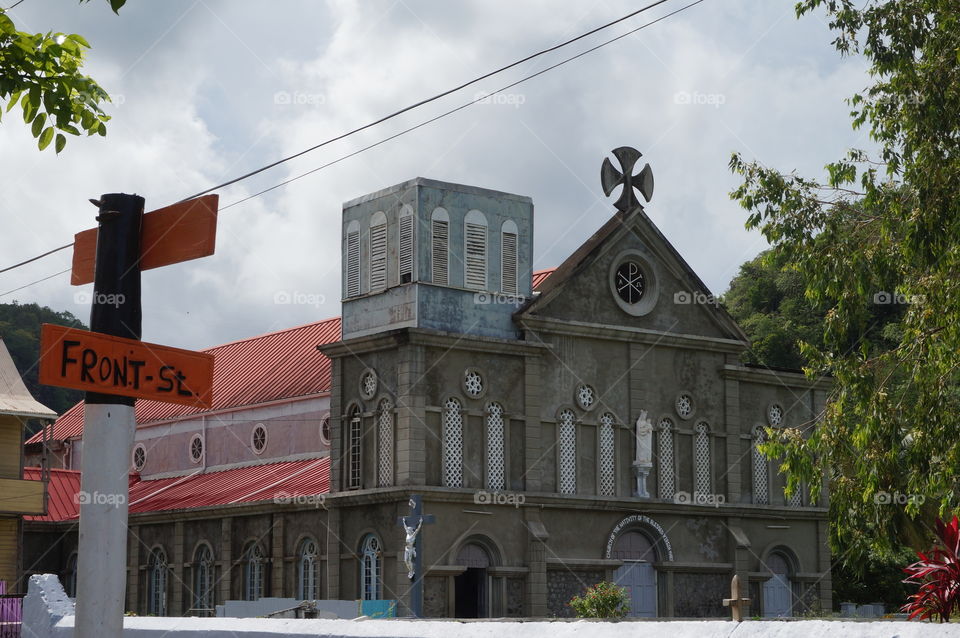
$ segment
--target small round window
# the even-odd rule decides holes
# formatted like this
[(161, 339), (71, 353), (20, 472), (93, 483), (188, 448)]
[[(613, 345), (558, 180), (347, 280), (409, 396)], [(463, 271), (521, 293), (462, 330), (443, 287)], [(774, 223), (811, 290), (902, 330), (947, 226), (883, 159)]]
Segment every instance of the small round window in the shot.
[(775, 427), (782, 425), (784, 413), (782, 406), (778, 404), (771, 404), (768, 409), (768, 422), (770, 426)]
[(203, 439), (200, 434), (195, 434), (191, 439), (189, 448), (190, 458), (193, 463), (198, 463), (203, 459), (204, 451), (204, 444)]
[(694, 414), (695, 406), (692, 397), (686, 393), (682, 393), (676, 397), (675, 404), (675, 409), (678, 416), (683, 419), (688, 419)]
[(331, 417), (327, 416), (323, 418), (320, 429), (320, 435), (322, 443), (326, 445), (330, 445), (330, 418)]
[(472, 398), (478, 398), (484, 394), (484, 383), (481, 374), (477, 370), (470, 368), (465, 371), (464, 378), (464, 391)]
[(596, 402), (597, 398), (595, 390), (589, 385), (585, 384), (581, 384), (576, 388), (575, 395), (576, 401), (581, 408), (585, 410), (590, 410)]
[(253, 451), (258, 455), (262, 453), (266, 447), (267, 443), (267, 431), (264, 425), (258, 423), (257, 426), (253, 429), (251, 442)]
[(361, 376), (360, 383), (360, 391), (362, 396), (366, 399), (370, 399), (374, 397), (378, 388), (378, 380), (375, 371), (367, 368)]
[(138, 444), (133, 451), (133, 469), (138, 472), (142, 471), (145, 465), (146, 455), (144, 444)]
[(632, 305), (639, 303), (646, 291), (646, 278), (642, 268), (636, 261), (630, 260), (626, 260), (617, 267), (615, 278), (615, 286), (618, 296), (626, 303)]

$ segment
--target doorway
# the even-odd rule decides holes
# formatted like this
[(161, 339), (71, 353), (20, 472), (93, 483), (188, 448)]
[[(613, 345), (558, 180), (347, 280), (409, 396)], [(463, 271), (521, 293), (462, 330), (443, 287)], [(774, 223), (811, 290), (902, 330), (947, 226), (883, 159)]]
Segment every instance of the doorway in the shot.
[(628, 617), (657, 617), (657, 575), (653, 564), (656, 558), (654, 547), (646, 535), (637, 531), (628, 531), (619, 537), (610, 556), (625, 563), (614, 572), (614, 583), (626, 589), (630, 607)]
[(475, 543), (468, 543), (461, 548), (458, 554), (456, 564), (467, 568), (463, 572), (455, 577), (455, 618), (484, 618), (489, 616), (489, 603), (488, 586), (489, 578), (487, 570), (490, 565), (490, 557), (486, 550), (481, 546)]
[(792, 588), (789, 576), (789, 565), (786, 559), (779, 553), (771, 553), (766, 562), (766, 566), (773, 576), (762, 584), (762, 596), (763, 616), (768, 618), (777, 617), (790, 617), (792, 610)]

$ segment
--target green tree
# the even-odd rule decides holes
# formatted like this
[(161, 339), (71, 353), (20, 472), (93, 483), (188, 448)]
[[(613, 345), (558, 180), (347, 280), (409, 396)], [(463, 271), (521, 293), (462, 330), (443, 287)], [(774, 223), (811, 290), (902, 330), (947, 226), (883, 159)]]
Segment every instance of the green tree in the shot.
[[(80, 135), (82, 130), (88, 134), (106, 135), (106, 123), (109, 119), (102, 109), (101, 104), (110, 100), (108, 94), (93, 79), (81, 73), (85, 52), (90, 46), (81, 35), (52, 32), (32, 34), (18, 30), (6, 10), (0, 8), (0, 108), (0, 115), (19, 105), (25, 122), (42, 151), (53, 142), (56, 153), (62, 151), (66, 143), (65, 133)], [(109, 0), (116, 13), (126, 0)]]
[[(958, 508), (960, 458), (960, 397), (957, 392), (960, 367), (960, 158), (960, 5), (954, 0), (804, 0), (797, 5), (798, 17), (825, 8), (839, 54), (863, 56), (870, 68), (871, 85), (849, 99), (854, 128), (867, 127), (878, 150), (875, 155), (853, 148), (844, 159), (828, 164), (825, 180), (780, 172), (734, 154), (730, 168), (744, 179), (731, 196), (750, 212), (746, 226), (761, 230), (780, 258), (793, 265), (803, 278), (807, 298), (826, 309), (821, 341), (800, 346), (810, 375), (832, 374), (836, 385), (820, 422), (805, 433), (787, 431), (767, 447), (770, 455), (783, 458), (793, 486), (806, 479), (816, 493), (823, 471), (830, 475), (831, 539), (849, 563), (872, 551), (894, 550), (899, 542), (922, 546), (923, 524)], [(901, 317), (878, 331), (877, 306), (895, 306)], [(904, 506), (886, 502), (885, 493), (907, 495)]]

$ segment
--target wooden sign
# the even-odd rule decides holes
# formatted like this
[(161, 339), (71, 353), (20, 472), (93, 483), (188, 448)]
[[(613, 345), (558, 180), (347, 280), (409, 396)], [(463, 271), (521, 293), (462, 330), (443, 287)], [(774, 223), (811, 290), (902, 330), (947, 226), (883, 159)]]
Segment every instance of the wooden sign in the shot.
[(38, 379), (42, 384), (95, 392), (176, 403), (205, 408), (211, 408), (214, 355), (153, 344), (135, 340), (44, 323), (41, 330), (41, 354)]
[[(215, 249), (216, 226), (219, 196), (214, 194), (190, 200), (146, 213), (143, 217), (141, 233), (141, 249), (140, 270), (146, 270), (212, 255)], [(71, 285), (80, 285), (93, 282), (98, 228), (93, 228), (75, 234), (71, 281)]]

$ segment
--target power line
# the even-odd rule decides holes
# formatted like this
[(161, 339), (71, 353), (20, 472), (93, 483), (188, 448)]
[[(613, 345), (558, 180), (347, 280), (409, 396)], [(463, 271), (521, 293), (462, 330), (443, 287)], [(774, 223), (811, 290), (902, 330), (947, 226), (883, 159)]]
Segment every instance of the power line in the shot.
[[(220, 207), (221, 211), (238, 205), (324, 169), (458, 112), (476, 103), (537, 77), (679, 13), (705, 1), (695, 1), (570, 57), (484, 95), (362, 148), (224, 206)], [(181, 201), (185, 201), (199, 196), (226, 185), (231, 184), (283, 162), (299, 156), (326, 144), (335, 141), (414, 108), (414, 105), (369, 125), (360, 128), (289, 157), (232, 181), (196, 194)], [(72, 246), (71, 243), (7, 268), (0, 271), (2, 273)], [(0, 294), (2, 297), (65, 273), (72, 269), (68, 269)], [(609, 24), (614, 24), (668, 0), (662, 0)], [(550, 51), (582, 38), (605, 27), (600, 28), (544, 51)], [(535, 54), (503, 69), (514, 66), (539, 54)], [(469, 86), (470, 82), (459, 87)], [(432, 99), (417, 104), (424, 104)], [(496, 72), (483, 76), (488, 77)], [(436, 97), (449, 94), (448, 92)]]
[[(304, 150), (271, 163), (233, 179), (179, 200), (180, 202), (188, 200), (241, 181), (320, 148), (392, 119), (400, 115), (441, 98), (528, 61), (559, 49), (633, 17), (670, 0), (658, 0), (620, 18), (616, 19), (554, 46), (542, 50), (428, 98), (422, 100), (364, 125), (324, 141)], [(6, 272), (73, 245), (71, 243), (36, 257), (2, 269), (0, 273)]]

